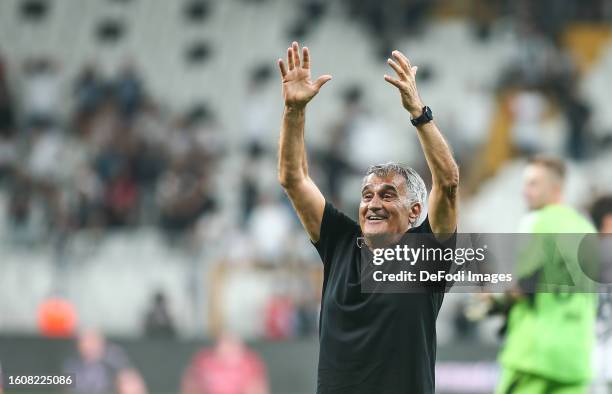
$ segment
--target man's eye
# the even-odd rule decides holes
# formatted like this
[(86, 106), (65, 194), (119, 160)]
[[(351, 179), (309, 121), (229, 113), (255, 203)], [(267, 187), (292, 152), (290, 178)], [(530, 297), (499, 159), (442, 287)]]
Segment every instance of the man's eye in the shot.
[(372, 195), (370, 194), (366, 194), (361, 197), (365, 200), (368, 200), (372, 198)]
[(384, 194), (383, 198), (387, 200), (390, 200), (394, 198), (394, 195), (390, 193), (385, 193), (387, 194)]

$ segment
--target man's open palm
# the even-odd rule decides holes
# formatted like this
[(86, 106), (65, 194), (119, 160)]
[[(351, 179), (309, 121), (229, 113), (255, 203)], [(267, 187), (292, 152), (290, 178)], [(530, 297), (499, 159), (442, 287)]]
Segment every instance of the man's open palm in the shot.
[(395, 71), (397, 74), (397, 78), (394, 78), (388, 75), (384, 75), (385, 80), (399, 89), (403, 107), (416, 117), (420, 116), (423, 105), (416, 87), (416, 74), (418, 67), (412, 66), (409, 60), (404, 54), (396, 50), (392, 52), (393, 59), (389, 58), (387, 62)]
[(292, 46), (287, 51), (287, 66), (282, 59), (278, 59), (278, 63), (282, 79), (282, 86), (285, 105), (289, 107), (302, 108), (317, 94), (322, 86), (332, 78), (331, 75), (323, 75), (314, 81), (311, 80), (310, 65), (310, 55), (307, 47), (302, 47), (302, 60), (300, 60), (299, 50), (299, 46), (297, 42), (293, 42)]

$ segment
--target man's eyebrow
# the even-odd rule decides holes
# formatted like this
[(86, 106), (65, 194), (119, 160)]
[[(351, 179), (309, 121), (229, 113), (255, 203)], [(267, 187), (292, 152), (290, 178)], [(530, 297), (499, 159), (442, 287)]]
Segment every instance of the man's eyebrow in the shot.
[[(381, 189), (386, 191), (389, 190), (396, 191), (394, 192), (399, 193), (398, 189), (394, 184), (388, 183), (384, 183), (383, 185), (382, 183)], [(367, 189), (371, 187), (373, 185), (369, 184), (365, 184), (362, 189), (362, 193)]]
[(391, 190), (397, 192), (399, 192), (398, 191), (397, 187), (393, 184), (386, 183), (381, 186), (381, 189), (386, 190)]

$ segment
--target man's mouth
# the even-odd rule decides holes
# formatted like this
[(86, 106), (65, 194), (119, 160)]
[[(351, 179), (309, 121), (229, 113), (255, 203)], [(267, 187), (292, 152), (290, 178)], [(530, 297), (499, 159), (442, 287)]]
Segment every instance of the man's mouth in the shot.
[(386, 216), (376, 215), (372, 215), (374, 214), (366, 216), (366, 219), (369, 221), (379, 221), (386, 220), (387, 218)]

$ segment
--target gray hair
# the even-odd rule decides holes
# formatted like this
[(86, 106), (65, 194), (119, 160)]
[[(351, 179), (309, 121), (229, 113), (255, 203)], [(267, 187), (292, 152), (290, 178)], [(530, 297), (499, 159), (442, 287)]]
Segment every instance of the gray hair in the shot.
[(420, 175), (412, 168), (406, 165), (394, 162), (390, 162), (383, 164), (379, 164), (368, 167), (364, 180), (370, 175), (373, 174), (379, 177), (385, 177), (391, 174), (399, 175), (405, 179), (406, 188), (408, 200), (408, 204), (416, 202), (420, 203), (424, 210), (427, 197), (427, 192), (425, 184)]

